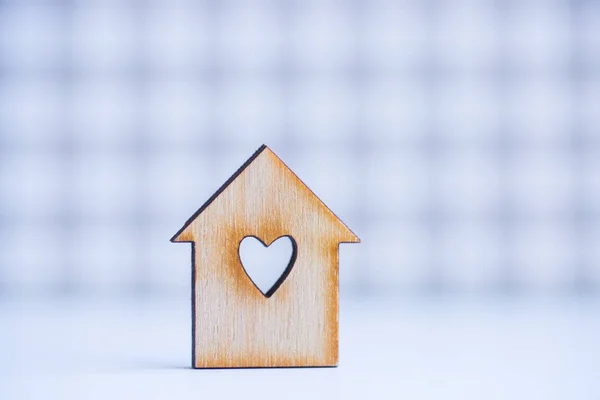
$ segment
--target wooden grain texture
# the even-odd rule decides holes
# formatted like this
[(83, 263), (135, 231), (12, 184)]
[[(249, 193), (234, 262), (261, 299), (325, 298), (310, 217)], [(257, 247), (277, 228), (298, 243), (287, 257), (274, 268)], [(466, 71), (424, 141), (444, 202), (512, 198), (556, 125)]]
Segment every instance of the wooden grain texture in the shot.
[[(192, 243), (193, 366), (197, 368), (322, 366), (336, 366), (338, 361), (338, 245), (342, 242), (359, 242), (359, 238), (337, 218), (269, 148), (262, 146), (190, 219), (171, 241)], [(238, 252), (239, 243), (247, 236), (255, 236), (268, 245), (283, 235), (290, 235), (297, 245), (295, 262), (287, 277), (268, 299), (256, 288), (243, 269)]]

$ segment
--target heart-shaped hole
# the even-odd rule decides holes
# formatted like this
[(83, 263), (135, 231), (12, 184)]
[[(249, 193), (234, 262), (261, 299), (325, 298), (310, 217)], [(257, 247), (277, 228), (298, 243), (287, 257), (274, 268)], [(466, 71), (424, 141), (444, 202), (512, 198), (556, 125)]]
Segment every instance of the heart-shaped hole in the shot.
[(240, 243), (238, 252), (242, 266), (250, 279), (263, 295), (268, 298), (272, 296), (279, 287), (285, 280), (291, 271), (297, 256), (297, 247), (294, 239), (290, 236), (281, 236), (268, 245), (258, 238), (253, 236), (247, 236)]

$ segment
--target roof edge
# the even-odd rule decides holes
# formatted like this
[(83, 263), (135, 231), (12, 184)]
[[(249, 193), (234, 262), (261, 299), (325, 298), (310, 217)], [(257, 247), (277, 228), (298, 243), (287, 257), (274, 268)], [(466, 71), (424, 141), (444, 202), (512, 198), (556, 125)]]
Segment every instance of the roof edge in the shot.
[(210, 198), (187, 220), (183, 226), (170, 240), (170, 241), (174, 243), (178, 242), (177, 237), (181, 235), (190, 224), (214, 201), (236, 178), (259, 156), (264, 150), (268, 148), (264, 143), (253, 153), (251, 157), (244, 162), (234, 173), (230, 178), (228, 178)]
[(313, 196), (317, 199), (323, 208), (332, 214), (335, 219), (351, 234), (354, 238), (347, 240), (340, 241), (339, 243), (360, 243), (361, 241), (357, 234), (352, 231), (335, 212), (333, 212), (317, 194), (296, 174), (278, 155), (273, 152), (273, 154), (286, 168), (294, 177), (296, 177), (309, 192)]

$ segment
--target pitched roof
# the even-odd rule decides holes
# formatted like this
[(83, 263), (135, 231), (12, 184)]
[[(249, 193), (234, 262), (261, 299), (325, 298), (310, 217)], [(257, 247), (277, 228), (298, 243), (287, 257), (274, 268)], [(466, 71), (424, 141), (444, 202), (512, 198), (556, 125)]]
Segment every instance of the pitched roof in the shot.
[(284, 166), (288, 173), (291, 173), (314, 198), (317, 199), (320, 207), (333, 215), (338, 223), (342, 225), (353, 240), (351, 241), (360, 241), (356, 235), (315, 195), (293, 172), (289, 167), (270, 150), (267, 146), (263, 144), (252, 155), (207, 201), (190, 217), (179, 231), (171, 238), (171, 242), (187, 241), (189, 240), (178, 240), (178, 238), (196, 219), (201, 214), (226, 190), (229, 185), (233, 182), (256, 160), (262, 156), (267, 156), (272, 157)]

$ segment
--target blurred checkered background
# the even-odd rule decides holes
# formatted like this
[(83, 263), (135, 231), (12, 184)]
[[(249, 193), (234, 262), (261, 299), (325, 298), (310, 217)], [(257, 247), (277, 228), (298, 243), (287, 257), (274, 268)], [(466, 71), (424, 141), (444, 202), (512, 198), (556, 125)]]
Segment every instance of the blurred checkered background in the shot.
[(189, 291), (190, 247), (169, 243), (172, 233), (263, 143), (268, 145), (362, 238), (362, 244), (341, 246), (341, 281), (343, 294), (357, 296), (411, 293), (600, 293), (600, 2), (592, 0), (312, 1), (4, 1), (0, 1), (0, 294), (24, 296), (63, 294), (162, 294)]

